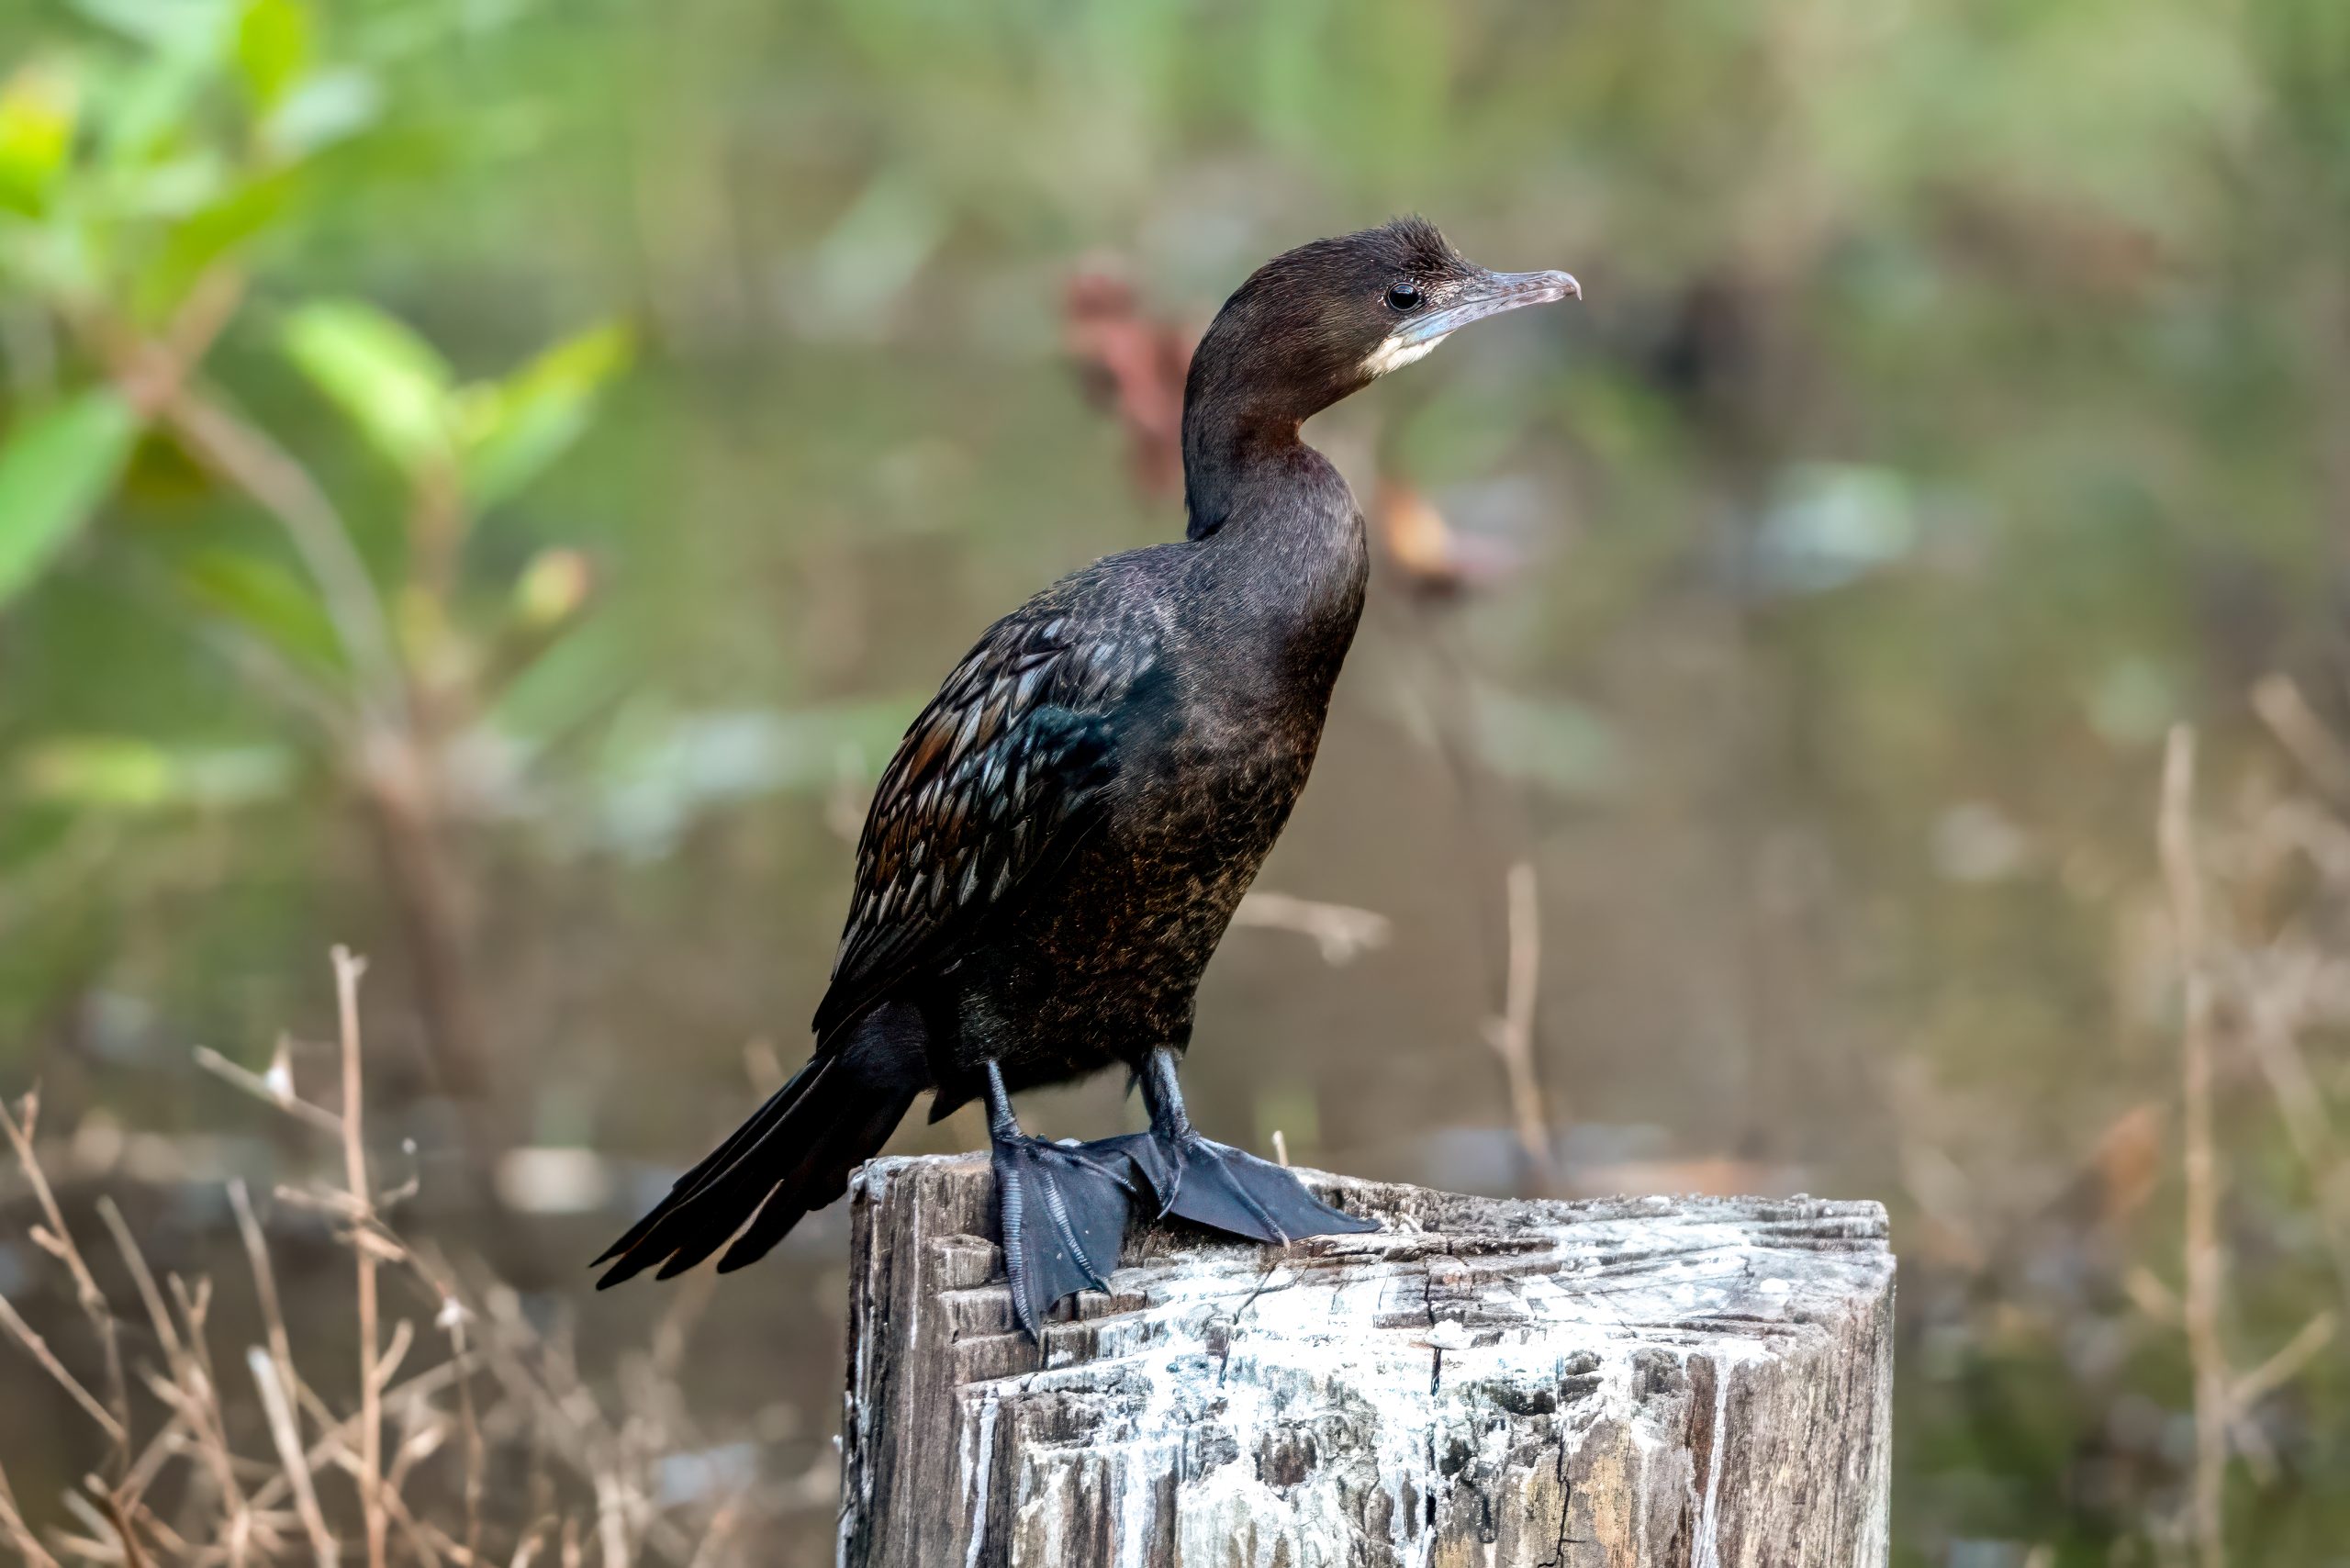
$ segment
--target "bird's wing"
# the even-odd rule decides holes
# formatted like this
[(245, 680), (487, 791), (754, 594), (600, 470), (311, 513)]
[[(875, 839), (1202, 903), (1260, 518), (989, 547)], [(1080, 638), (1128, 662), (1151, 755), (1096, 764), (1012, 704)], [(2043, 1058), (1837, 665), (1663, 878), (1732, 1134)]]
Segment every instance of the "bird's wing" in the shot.
[(1067, 614), (1046, 599), (1000, 622), (985, 634), (911, 726), (878, 785), (858, 847), (856, 888), (827, 994), (813, 1019), (820, 1044), (917, 969), (978, 933), (1044, 868), (1064, 858), (1089, 823), (1103, 788), (1116, 773), (1119, 711), (1156, 664), (1156, 627), (1136, 614)]

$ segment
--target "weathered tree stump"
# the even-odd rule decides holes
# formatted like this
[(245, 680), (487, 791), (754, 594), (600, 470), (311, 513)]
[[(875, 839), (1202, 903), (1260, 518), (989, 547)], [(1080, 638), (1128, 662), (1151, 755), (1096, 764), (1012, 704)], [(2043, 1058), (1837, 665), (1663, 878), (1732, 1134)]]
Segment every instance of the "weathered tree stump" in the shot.
[(1578, 1203), (1507, 1202), (1301, 1173), (1330, 1203), (1384, 1220), (1385, 1231), (1262, 1249), (1176, 1229), (1139, 1228), (1106, 1294), (1080, 1297), (1077, 1319), (1050, 1326), (1040, 1351), (1017, 1333), (990, 1231), (992, 1183), (982, 1158), (878, 1159), (856, 1178), (841, 1558), (846, 1568), (1332, 1568), (1394, 1564), (1526, 1568), (1679, 1564), (1700, 1568), (1881, 1564), (1886, 1553), (1894, 1268), (1883, 1210), (1873, 1203), (1651, 1198)]

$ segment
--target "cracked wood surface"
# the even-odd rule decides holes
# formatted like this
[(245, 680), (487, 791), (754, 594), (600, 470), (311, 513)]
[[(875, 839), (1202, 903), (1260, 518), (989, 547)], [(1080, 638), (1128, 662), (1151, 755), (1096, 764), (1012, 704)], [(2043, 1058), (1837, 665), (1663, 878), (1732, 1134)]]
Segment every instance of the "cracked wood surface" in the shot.
[(1299, 1172), (1329, 1203), (1382, 1219), (1384, 1231), (1266, 1249), (1144, 1225), (1131, 1236), (1109, 1294), (1089, 1294), (1034, 1348), (1015, 1329), (991, 1230), (992, 1186), (984, 1157), (877, 1159), (855, 1178), (850, 1370), (845, 1413), (841, 1562), (849, 1568), (1763, 1568), (1884, 1563), (1886, 1552), (1894, 1264), (1879, 1204), (1814, 1200), (1628, 1198), (1573, 1204), (1499, 1201)]

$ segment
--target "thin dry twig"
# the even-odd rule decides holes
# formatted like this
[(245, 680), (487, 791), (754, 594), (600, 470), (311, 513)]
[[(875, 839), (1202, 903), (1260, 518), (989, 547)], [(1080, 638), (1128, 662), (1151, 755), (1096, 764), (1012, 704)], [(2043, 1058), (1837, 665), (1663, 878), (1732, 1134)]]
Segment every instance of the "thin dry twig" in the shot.
[(28, 1093), (24, 1100), (25, 1114), (22, 1127), (0, 1100), (0, 1121), (44, 1216), (44, 1225), (34, 1230), (32, 1239), (65, 1265), (73, 1282), (77, 1305), (91, 1324), (100, 1345), (105, 1368), (108, 1432), (116, 1450), (109, 1460), (117, 1478), (129, 1467), (131, 1421), (126, 1379), (114, 1316), (67, 1226), (52, 1190), (36, 1158), (30, 1133), (38, 1113), (38, 1093)]
[(2292, 678), (2280, 672), (2265, 676), (2252, 687), (2251, 700), (2256, 712), (2310, 777), (2337, 801), (2350, 802), (2350, 751), (2316, 712)]
[(1235, 911), (1232, 922), (1237, 925), (1289, 931), (1314, 939), (1325, 962), (1334, 967), (1346, 965), (1363, 953), (1383, 947), (1392, 937), (1392, 924), (1384, 914), (1353, 906), (1308, 900), (1268, 890), (1250, 890)]
[[(343, 1051), (343, 1114), (330, 1118), (344, 1145), (343, 1184), (298, 1194), (308, 1208), (327, 1216), (376, 1299), (362, 1298), (361, 1393), (357, 1411), (332, 1407), (297, 1372), (280, 1284), (251, 1194), (236, 1182), (227, 1194), (252, 1271), (263, 1337), (244, 1356), (267, 1435), (264, 1459), (231, 1450), (227, 1403), (207, 1344), (208, 1282), (154, 1273), (118, 1208), (101, 1198), (98, 1210), (123, 1262), (165, 1365), (141, 1370), (142, 1384), (164, 1409), (158, 1429), (136, 1451), (104, 1400), (79, 1381), (3, 1300), (0, 1336), (18, 1337), (118, 1450), (115, 1480), (90, 1479), (61, 1498), (73, 1522), (39, 1540), (0, 1476), (0, 1550), (35, 1568), (61, 1568), (61, 1562), (250, 1568), (297, 1559), (325, 1568), (358, 1560), (356, 1518), (341, 1544), (320, 1472), (342, 1471), (383, 1523), (385, 1557), (467, 1568), (495, 1561), (699, 1562), (737, 1550), (722, 1524), (697, 1530), (657, 1500), (659, 1456), (698, 1446), (674, 1379), (701, 1294), (677, 1301), (634, 1378), (623, 1368), (624, 1417), (610, 1417), (582, 1378), (566, 1337), (535, 1327), (510, 1293), (491, 1292), (479, 1315), (457, 1292), (458, 1271), (431, 1253), (419, 1253), (386, 1227), (365, 1154), (357, 1005), (358, 959), (335, 953)], [(520, 1438), (531, 1446), (534, 1511), (545, 1520), (518, 1537), (483, 1519), (492, 1447)], [(405, 1361), (424, 1349), (421, 1316), (385, 1323), (383, 1291), (413, 1277), (448, 1348), (448, 1358), (399, 1382)], [(408, 1489), (432, 1473), (463, 1479), (465, 1538), (420, 1514)], [(176, 1528), (142, 1502), (176, 1458), (188, 1465), (174, 1490)], [(575, 1473), (588, 1507), (565, 1518), (548, 1462)], [(34, 1238), (70, 1269), (88, 1262), (46, 1226)], [(290, 1114), (302, 1114), (271, 1074), (261, 1095)], [(487, 1370), (494, 1394), (476, 1407), (474, 1382)], [(26, 1158), (33, 1142), (29, 1125), (20, 1129)]]
[(258, 1075), (207, 1047), (196, 1046), (193, 1054), (196, 1065), (237, 1088), (289, 1114), (340, 1140), (344, 1127), (341, 1118), (332, 1112), (295, 1095), (288, 1081), (280, 1081), (274, 1076)]
[(168, 1362), (176, 1363), (185, 1353), (161, 1292), (144, 1257), (112, 1196), (100, 1196), (95, 1206), (126, 1266)]
[(1539, 1192), (1556, 1191), (1556, 1173), (1549, 1136), (1549, 1121), (1536, 1069), (1534, 1044), (1536, 1012), (1539, 998), (1540, 949), (1538, 888), (1533, 865), (1521, 861), (1512, 866), (1506, 879), (1509, 944), (1503, 1013), (1486, 1025), (1486, 1039), (1502, 1060), (1517, 1141)]
[(214, 1484), (229, 1516), (226, 1530), (230, 1563), (241, 1565), (256, 1535), (266, 1531), (244, 1502), (236, 1474), (237, 1462), (227, 1442), (224, 1418), (216, 1401), (220, 1385), (205, 1333), (211, 1294), (208, 1281), (199, 1280), (193, 1290), (175, 1273), (167, 1279), (172, 1296), (179, 1310), (184, 1339), (191, 1365), (189, 1401), (201, 1415), (204, 1439), (199, 1447)]
[(104, 1521), (117, 1539), (125, 1568), (146, 1568), (147, 1560), (131, 1517), (132, 1510), (125, 1506), (121, 1499), (112, 1492), (99, 1490), (97, 1505)]
[(722, 1550), (730, 1541), (745, 1511), (743, 1499), (731, 1496), (714, 1514), (687, 1568), (711, 1568)]
[(5, 1327), (55, 1382), (68, 1393), (115, 1445), (127, 1445), (128, 1432), (106, 1406), (91, 1394), (53, 1354), (44, 1338), (31, 1328), (5, 1296), (0, 1296), (0, 1327)]
[(31, 1532), (19, 1509), (4, 1467), (0, 1467), (0, 1537), (9, 1541), (22, 1556), (27, 1568), (60, 1568), (56, 1560)]
[(2316, 981), (2316, 962), (2264, 965), (2258, 977), (2243, 972), (2250, 966), (2239, 961), (2232, 978), (2244, 1020), (2244, 1034), (2276, 1102), (2289, 1140), (2309, 1175), (2322, 1236), (2331, 1256), (2345, 1310), (2350, 1310), (2350, 1185), (2327, 1106), (2300, 1043), (2300, 1033)]
[(262, 1398), (268, 1426), (300, 1518), (311, 1541), (319, 1568), (337, 1568), (339, 1553), (321, 1510), (304, 1454), (291, 1399), (272, 1357), (259, 1346), (248, 1350), (248, 1365)]
[(338, 945), (331, 953), (336, 980), (343, 1074), (341, 1117), (347, 1187), (358, 1208), (353, 1251), (356, 1266), (361, 1413), (360, 1485), (370, 1568), (385, 1568), (388, 1518), (382, 1493), (382, 1377), (379, 1368), (377, 1256), (365, 1241), (375, 1215), (363, 1128), (364, 1102), (363, 1070), (357, 996), (366, 962)]
[[(465, 1534), (457, 1555), (468, 1564), (479, 1560), (483, 1528), (482, 1505), (486, 1485), (486, 1445), (470, 1374), (457, 1380), (458, 1419), (463, 1458), (463, 1499), (465, 1514)], [(461, 1297), (454, 1282), (455, 1271), (436, 1254), (428, 1258), (410, 1249), (408, 1265), (439, 1299), (433, 1325), (448, 1338), (452, 1363), (470, 1367), (479, 1360), (471, 1343), (470, 1328), (476, 1316)]]
[(224, 1424), (203, 1367), (177, 1329), (160, 1287), (117, 1204), (108, 1196), (98, 1199), (97, 1209), (129, 1273), (164, 1356), (169, 1380), (150, 1384), (172, 1409), (173, 1417), (137, 1457), (123, 1479), (117, 1503), (134, 1511), (163, 1465), (185, 1447), (182, 1438), (191, 1438), (201, 1451), (224, 1511), (231, 1563), (241, 1563), (252, 1529), (251, 1511), (239, 1484)]
[(263, 1320), (267, 1349), (284, 1387), (296, 1399), (302, 1385), (294, 1362), (289, 1334), (264, 1238), (243, 1182), (232, 1180), (228, 1188), (231, 1206), (254, 1281), (257, 1304)]
[(2333, 1341), (2337, 1325), (2336, 1314), (2327, 1309), (2311, 1319), (2288, 1343), (2258, 1367), (2236, 1379), (2231, 1391), (2232, 1415), (2240, 1418), (2263, 1399), (2300, 1374)]
[[(463, 1386), (482, 1365), (478, 1355), (461, 1361), (448, 1361), (418, 1373), (415, 1377), (386, 1393), (386, 1399), (422, 1399), (452, 1385)], [(304, 1456), (306, 1470), (314, 1474), (350, 1451), (358, 1439), (359, 1417), (354, 1415), (329, 1427), (324, 1435), (313, 1443)], [(254, 1489), (252, 1503), (258, 1509), (274, 1506), (290, 1495), (290, 1482), (284, 1473), (275, 1473)]]
[(2224, 1260), (2218, 1234), (2218, 1190), (2221, 1176), (2212, 1132), (2212, 983), (2206, 946), (2205, 916), (2192, 818), (2195, 757), (2195, 732), (2184, 723), (2172, 728), (2166, 744), (2157, 835), (2183, 986), (2184, 1014), (2181, 1032), (2186, 1188), (2183, 1313), (2194, 1373), (2195, 1462), (2190, 1517), (2201, 1568), (2224, 1568), (2224, 1484), (2232, 1412), (2232, 1379), (2220, 1329)]

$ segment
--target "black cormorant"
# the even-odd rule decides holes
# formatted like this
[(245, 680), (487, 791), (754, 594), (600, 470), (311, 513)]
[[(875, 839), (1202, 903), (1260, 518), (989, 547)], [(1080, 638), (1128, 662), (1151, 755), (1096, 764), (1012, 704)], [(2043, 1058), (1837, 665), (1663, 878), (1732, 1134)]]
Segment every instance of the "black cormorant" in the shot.
[[(1339, 473), (1300, 438), (1301, 422), (1486, 315), (1580, 295), (1564, 272), (1496, 274), (1466, 262), (1428, 222), (1409, 218), (1292, 250), (1259, 268), (1225, 304), (1191, 360), (1181, 422), (1187, 539), (1106, 557), (1055, 583), (988, 630), (912, 725), (879, 782), (857, 850), (856, 889), (808, 1064), (603, 1256), (605, 1287), (655, 1266), (670, 1278), (732, 1242), (722, 1272), (759, 1259), (805, 1214), (834, 1200), (925, 1090), (934, 1120), (981, 1095), (988, 1104), (1006, 1270), (1019, 1321), (1033, 1337), (1051, 1305), (1114, 1269), (1132, 1197), (1167, 1214), (1266, 1242), (1371, 1227), (1311, 1196), (1289, 1172), (1193, 1131), (1177, 1085), (1202, 972), (1307, 779), (1336, 679), (1363, 610), (1368, 560), (1362, 515)], [(1015, 1124), (1010, 1093), (1114, 1066), (1133, 1071), (1152, 1130), (1078, 1146), (1028, 1138)]]

